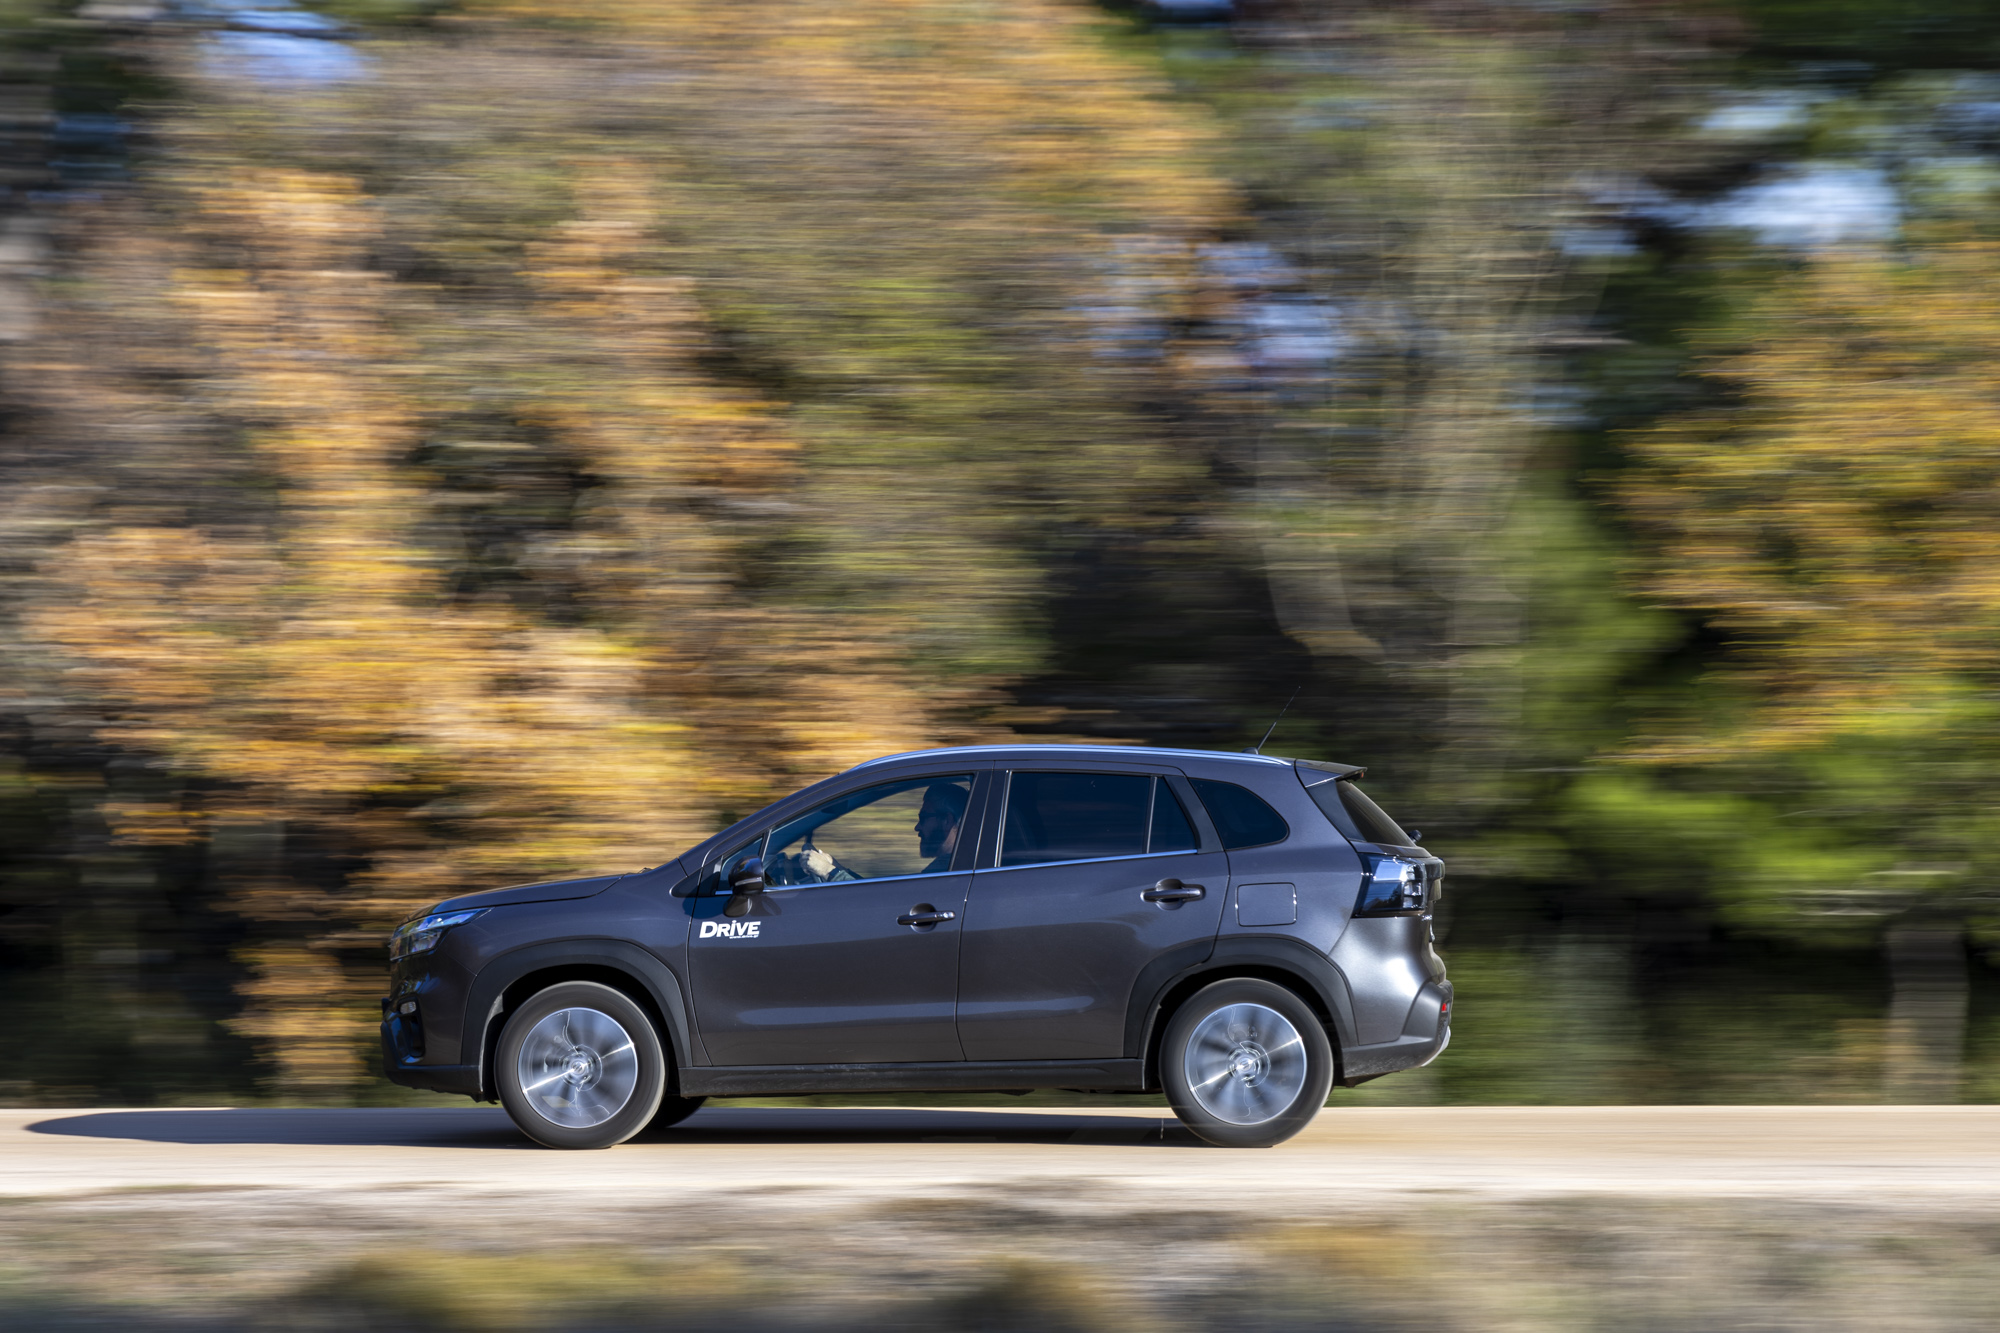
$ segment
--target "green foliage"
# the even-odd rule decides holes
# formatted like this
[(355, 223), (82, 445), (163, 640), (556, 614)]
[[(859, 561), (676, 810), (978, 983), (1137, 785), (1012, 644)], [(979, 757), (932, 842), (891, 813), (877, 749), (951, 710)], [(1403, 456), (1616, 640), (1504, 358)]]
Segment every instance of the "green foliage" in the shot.
[(1907, 67), (1960, 68), (1984, 66), (2000, 57), (2000, 28), (1991, 6), (1979, 0), (1736, 0), (1728, 7), (1741, 17), (1749, 43), (1764, 58), (1842, 59), (1854, 63), (1861, 74), (1869, 67)]
[(1896, 854), (1892, 845), (1866, 835), (1877, 830), (1849, 825), (1848, 838), (1829, 837), (1825, 826), (1788, 822), (1766, 802), (1729, 790), (1682, 789), (1640, 772), (1595, 772), (1569, 790), (1564, 811), (1572, 845), (1600, 865), (1617, 866), (1622, 893), (1685, 902), (1698, 895), (1712, 901), (1724, 922), (1752, 930), (1785, 930), (1798, 926), (1797, 911), (1807, 900), (1822, 904), (1808, 928), (1852, 944), (1851, 932), (1869, 933), (1869, 923), (1852, 919), (1852, 890), (1887, 869)]
[[(256, 1042), (272, 1092), (337, 1099), (363, 1085), (384, 926), (450, 891), (659, 858), (780, 792), (873, 752), (1024, 734), (1242, 747), (1299, 691), (1270, 749), (1368, 763), (1376, 791), (1451, 862), (1462, 1036), (1409, 1096), (1526, 1101), (1753, 1095), (1694, 1034), (1755, 1050), (1785, 1095), (1857, 1096), (1886, 1058), (1873, 977), (1847, 965), (1894, 923), (1941, 914), (1993, 939), (1996, 567), (1993, 170), (1948, 124), (1992, 25), (1963, 7), (1741, 5), (1738, 38), (1692, 9), (1294, 8), (1224, 30), (1151, 27), (1075, 4), (828, 0), (773, 4), (344, 1), (327, 10), (360, 26), (369, 76), (332, 86), (219, 79), (188, 29), (131, 41), (22, 2), (4, 12), (56, 107), (144, 118), (134, 179), (64, 209), (38, 337), (9, 352), (5, 634), (23, 763), (5, 778), (7, 996), (108, 1017), (65, 1029), (78, 1071), (115, 1063), (140, 1091), (182, 1052), (221, 1068)], [(1915, 221), (1895, 252), (1795, 256), (1676, 233), (1629, 255), (1582, 246), (1635, 175), (1711, 194), (1795, 156), (1887, 156)], [(1799, 124), (1747, 139), (1698, 128), (1735, 80), (1763, 78), (1812, 102)], [(1273, 307), (1333, 311), (1339, 355), (1317, 368), (1259, 361), (1257, 326)], [(1803, 942), (1840, 967), (1777, 966), (1812, 999), (1791, 1002), (1739, 950), (1747, 939)], [(1861, 53), (1948, 72), (1769, 73), (1772, 57)], [(1790, 1064), (1712, 993), (1780, 1008)]]
[[(1659, 804), (1680, 825), (1749, 826), (1751, 846), (1776, 850), (1751, 897), (1734, 899), (1721, 879), (1714, 891), (1746, 920), (1770, 928), (1789, 918), (1806, 930), (1850, 927), (1905, 911), (1979, 912), (1986, 899), (1993, 817), (1983, 795), (1983, 760), (2000, 740), (1989, 692), (2000, 605), (1992, 600), (1992, 514), (1995, 366), (1984, 350), (2000, 316), (1987, 297), (1996, 254), (1986, 243), (1931, 237), (1905, 259), (1861, 253), (1829, 253), (1778, 282), (1713, 339), (1733, 350), (1708, 362), (1708, 373), (1731, 391), (1713, 407), (1673, 418), (1630, 444), (1644, 464), (1624, 490), (1629, 509), (1662, 543), (1649, 582), (1661, 595), (1704, 614), (1738, 646), (1678, 713), (1660, 719), (1642, 753), (1656, 763), (1700, 766), (1704, 785), (1741, 793), (1728, 809), (1672, 800)], [(1772, 811), (1757, 817), (1747, 798)]]

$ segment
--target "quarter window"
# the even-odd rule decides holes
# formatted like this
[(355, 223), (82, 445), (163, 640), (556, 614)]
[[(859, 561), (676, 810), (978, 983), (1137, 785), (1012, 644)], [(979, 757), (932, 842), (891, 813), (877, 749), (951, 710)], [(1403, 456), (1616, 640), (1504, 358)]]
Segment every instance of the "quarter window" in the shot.
[(1198, 850), (1199, 840), (1187, 815), (1169, 784), (1163, 779), (1155, 779), (1153, 810), (1149, 850), (1153, 853)]
[(1146, 853), (1153, 779), (1146, 775), (1102, 773), (1018, 772), (1011, 774), (999, 865), (1009, 866), (1135, 855)]
[(766, 855), (766, 883), (772, 886), (795, 886), (949, 872), (966, 822), (973, 782), (970, 774), (905, 779), (848, 793), (791, 820), (772, 832)]
[(705, 894), (730, 895), (729, 877), (745, 860), (761, 855), (765, 840), (761, 833), (757, 838), (724, 857), (717, 865), (716, 871), (704, 881), (699, 892)]
[(1282, 841), (1289, 833), (1289, 827), (1281, 815), (1267, 803), (1243, 786), (1214, 780), (1192, 779), (1191, 783), (1214, 823), (1226, 850), (1261, 845)]

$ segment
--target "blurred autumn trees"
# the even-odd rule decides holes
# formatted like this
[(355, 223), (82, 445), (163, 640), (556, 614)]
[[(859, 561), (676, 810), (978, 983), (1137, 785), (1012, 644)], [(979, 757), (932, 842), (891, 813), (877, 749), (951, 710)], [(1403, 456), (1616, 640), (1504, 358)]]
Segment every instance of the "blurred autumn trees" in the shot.
[[(1789, 805), (1783, 835), (1756, 837), (1759, 814), (1746, 811), (1733, 873), (1713, 867), (1723, 908), (1738, 922), (1838, 936), (1888, 927), (1894, 995), (1889, 1036), (1891, 1090), (1915, 1100), (1955, 1100), (1966, 1017), (1965, 933), (2000, 930), (1996, 814), (1988, 776), (2000, 750), (2000, 434), (1999, 249), (1991, 240), (1933, 230), (1901, 255), (1862, 250), (1824, 254), (1774, 283), (1714, 338), (1703, 372), (1727, 391), (1721, 405), (1675, 415), (1632, 441), (1639, 464), (1623, 492), (1627, 510), (1660, 544), (1649, 588), (1672, 603), (1700, 609), (1740, 646), (1677, 710), (1635, 741), (1635, 755), (1657, 769), (1693, 768), (1713, 787)], [(1687, 816), (1668, 801), (1654, 815), (1665, 825)]]
[(29, 335), (5, 359), (0, 802), (0, 994), (25, 1025), (60, 1034), (61, 1059), (0, 1098), (367, 1097), (383, 933), (407, 912), (475, 887), (655, 863), (767, 800), (866, 756), (1024, 734), (1240, 748), (1298, 691), (1271, 749), (1360, 761), (1453, 866), (1466, 1037), (1414, 1095), (1509, 1099), (1959, 1095), (1956, 1043), (1980, 1020), (1964, 950), (1988, 929), (1991, 575), (1991, 248), (1975, 221), (1876, 247), (1783, 257), (1681, 230), (1624, 244), (1639, 186), (1732, 179), (1750, 151), (1697, 131), (1745, 31), (1720, 11), (1623, 3), (1570, 11), (1251, 4), (1231, 32), (1156, 30), (1062, 0), (560, 6), (496, 1), (363, 20), (359, 78), (253, 77), (196, 24), (81, 26), (143, 133), (109, 182), (18, 211), (53, 229)]
[(370, 78), (311, 94), (214, 80), (185, 43), (152, 52), (195, 96), (157, 118), (158, 147), (131, 189), (68, 211), (64, 278), (46, 297), (48, 333), (13, 359), (11, 383), (40, 458), (23, 466), (19, 526), (54, 538), (17, 592), (18, 636), (43, 692), (145, 774), (97, 809), (115, 847), (200, 849), (208, 889), (239, 927), (236, 1032), (256, 1041), (281, 1095), (343, 1096), (362, 1080), (385, 928), (437, 898), (482, 885), (655, 862), (789, 788), (880, 752), (1007, 734), (1000, 683), (1034, 664), (1035, 552), (1066, 524), (1115, 522), (1190, 462), (1156, 446), (1158, 405), (1178, 391), (1168, 371), (1077, 357), (1075, 326), (1119, 230), (1144, 234), (1167, 271), (1227, 218), (1230, 192), (1187, 164), (1200, 129), (1148, 99), (1144, 79), (1097, 50), (1068, 9), (1023, 6), (977, 26), (893, 5), (791, 8), (750, 32), (697, 6), (640, 6), (560, 36), (527, 8), (375, 44)]

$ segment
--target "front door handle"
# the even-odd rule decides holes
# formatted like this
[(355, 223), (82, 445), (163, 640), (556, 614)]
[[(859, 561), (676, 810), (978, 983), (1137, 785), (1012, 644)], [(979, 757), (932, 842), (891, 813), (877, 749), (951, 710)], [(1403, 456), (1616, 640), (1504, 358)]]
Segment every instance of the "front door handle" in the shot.
[(949, 911), (941, 911), (928, 904), (918, 904), (909, 912), (898, 917), (897, 921), (899, 925), (914, 927), (930, 927), (939, 923), (955, 919), (956, 913)]
[(1141, 896), (1144, 901), (1155, 903), (1178, 903), (1199, 900), (1205, 897), (1205, 886), (1198, 884), (1185, 884), (1174, 878), (1162, 878), (1154, 887), (1142, 891)]

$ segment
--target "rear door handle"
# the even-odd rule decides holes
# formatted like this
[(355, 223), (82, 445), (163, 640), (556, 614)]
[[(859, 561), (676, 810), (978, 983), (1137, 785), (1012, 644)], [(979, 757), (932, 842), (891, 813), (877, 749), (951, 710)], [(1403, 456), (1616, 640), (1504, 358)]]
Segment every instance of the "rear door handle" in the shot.
[(940, 911), (922, 904), (897, 918), (898, 925), (907, 926), (927, 926), (955, 919), (956, 913), (949, 911)]
[(1185, 884), (1175, 878), (1163, 878), (1154, 887), (1142, 891), (1141, 896), (1143, 900), (1154, 903), (1177, 903), (1199, 900), (1205, 897), (1205, 886), (1198, 884)]

